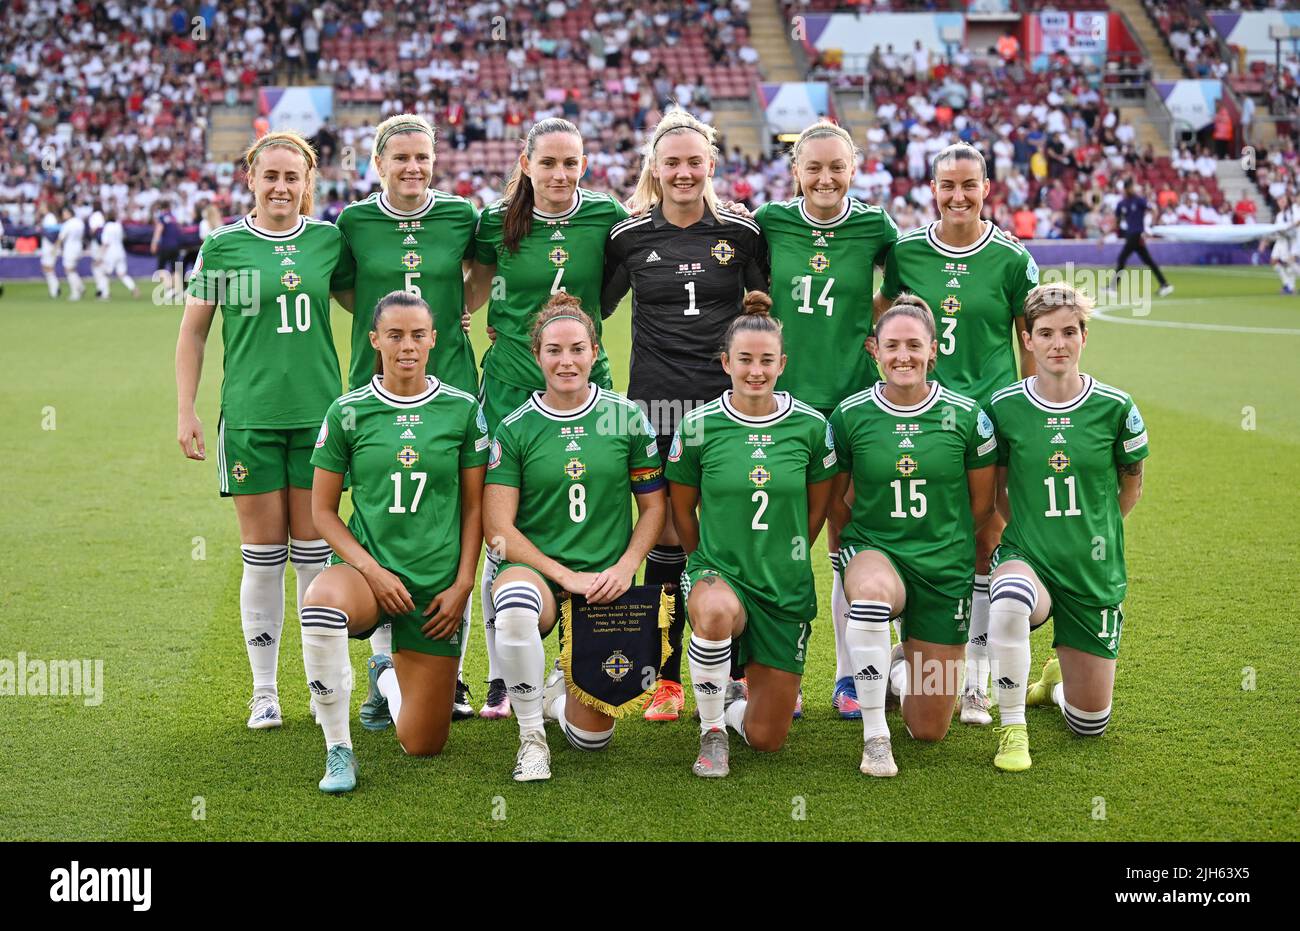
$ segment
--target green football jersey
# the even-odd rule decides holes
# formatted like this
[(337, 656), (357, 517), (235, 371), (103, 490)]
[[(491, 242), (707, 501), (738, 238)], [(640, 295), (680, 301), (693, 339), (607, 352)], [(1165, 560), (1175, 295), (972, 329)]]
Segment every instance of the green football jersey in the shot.
[(807, 486), (831, 478), (837, 470), (833, 435), (823, 415), (784, 392), (777, 392), (778, 411), (763, 418), (749, 418), (734, 409), (728, 390), (719, 398), (693, 410), (682, 419), (668, 454), (667, 480), (700, 489), (700, 542), (686, 569), (711, 568), (723, 574), (730, 585), (737, 586), (773, 620), (801, 623), (811, 621), (818, 612), (808, 536)]
[(386, 569), (402, 578), (408, 588), (435, 593), (448, 587), (456, 578), (461, 554), (460, 470), (486, 464), (489, 442), (483, 416), (475, 397), (428, 376), (427, 390), (417, 397), (397, 397), (384, 390), (382, 376), (376, 376), (366, 385), (335, 400), (327, 410), (311, 461), (317, 468), (350, 475), (353, 512), (347, 526), (359, 544)]
[(888, 212), (847, 197), (841, 216), (827, 222), (816, 221), (807, 212), (802, 196), (788, 201), (764, 203), (753, 216), (764, 233), (770, 255), (772, 314), (782, 322), (788, 364), (777, 385), (816, 409), (829, 410), (845, 398), (878, 380), (878, 369), (863, 346), (872, 329), (874, 266), (883, 265), (900, 232)]
[(397, 210), (382, 192), (346, 206), (336, 221), (344, 239), (337, 290), (355, 290), (348, 385), (351, 390), (367, 384), (375, 371), (376, 354), (369, 341), (374, 308), (383, 295), (405, 289), (423, 298), (433, 311), (436, 340), (426, 370), (445, 384), (473, 393), (477, 391), (477, 373), (471, 343), (460, 325), (464, 294), (462, 261), (474, 258), (473, 242), (478, 213), (472, 203), (461, 197), (437, 190), (429, 191), (425, 205), (410, 213)]
[(898, 407), (886, 399), (883, 382), (843, 400), (830, 417), (841, 471), (852, 474), (855, 498), (850, 522), (841, 535), (844, 543), (861, 548), (877, 547), (903, 563), (937, 589), (957, 597), (966, 597), (973, 577), (975, 560), (974, 528), (966, 471), (994, 465), (998, 453), (992, 422), (972, 400), (931, 382), (929, 393), (921, 405)]
[(1007, 468), (1007, 490), (1012, 517), (1002, 536), (1003, 542), (1032, 556), (1047, 575), (1051, 583), (1086, 604), (1119, 605), (1126, 591), (1123, 522), (1119, 506), (1117, 467), (1142, 460), (1149, 454), (1147, 430), (1135, 404), (1126, 393), (1083, 375), (1084, 389), (1074, 400), (1060, 405), (1048, 402), (1035, 392), (1036, 375), (995, 393), (989, 411), (997, 435), (999, 464)]
[(545, 554), (577, 572), (599, 572), (611, 567), (623, 556), (633, 530), (631, 493), (646, 494), (664, 486), (663, 474), (653, 430), (640, 407), (623, 396), (592, 383), (587, 403), (574, 411), (559, 411), (546, 406), (539, 391), (502, 421), (493, 438), (486, 482), (520, 489), (515, 527)]
[(959, 248), (949, 247), (938, 238), (939, 220), (900, 236), (886, 262), (882, 293), (891, 300), (906, 291), (923, 298), (931, 308), (937, 324), (938, 354), (933, 377), (946, 387), (974, 399), (986, 407), (993, 392), (1016, 381), (1019, 376), (1012, 331), (1013, 319), (1023, 316), (1024, 298), (1039, 281), (1039, 269), (1028, 251), (989, 222), (983, 235), (972, 245)]
[(342, 237), (335, 224), (303, 217), (295, 228), (283, 233), (272, 233), (251, 225), (247, 217), (212, 231), (202, 245), (187, 288), (187, 295), (218, 305), (222, 321), (224, 372), (221, 393), (221, 410), (226, 429), (289, 429), (315, 426), (341, 389), (340, 368), (331, 328), (330, 293), (339, 262)]
[(506, 249), (503, 238), (504, 203), (493, 204), (482, 212), (475, 239), (476, 258), (481, 264), (497, 266), (489, 308), (488, 324), (496, 329), (497, 339), (483, 360), (484, 373), (497, 381), (532, 390), (544, 390), (545, 382), (531, 350), (531, 328), (535, 317), (554, 293), (565, 291), (579, 298), (584, 311), (592, 318), (601, 346), (590, 378), (604, 388), (612, 387), (609, 365), (601, 335), (601, 297), (605, 244), (610, 228), (630, 215), (611, 195), (578, 189), (574, 205), (566, 212), (553, 215), (534, 210), (532, 229), (513, 254)]

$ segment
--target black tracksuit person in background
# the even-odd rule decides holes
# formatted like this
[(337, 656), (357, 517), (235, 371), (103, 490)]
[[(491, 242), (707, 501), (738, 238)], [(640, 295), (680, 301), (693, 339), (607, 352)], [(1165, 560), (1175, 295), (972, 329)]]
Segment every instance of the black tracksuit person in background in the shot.
[(1116, 289), (1119, 275), (1123, 270), (1130, 255), (1136, 253), (1152, 270), (1160, 285), (1159, 296), (1166, 296), (1173, 293), (1173, 289), (1149, 252), (1143, 239), (1148, 203), (1139, 193), (1139, 188), (1136, 182), (1130, 180), (1125, 186), (1125, 196), (1118, 204), (1116, 210), (1119, 231), (1124, 235), (1125, 243), (1117, 259), (1116, 276), (1111, 285), (1112, 292)]

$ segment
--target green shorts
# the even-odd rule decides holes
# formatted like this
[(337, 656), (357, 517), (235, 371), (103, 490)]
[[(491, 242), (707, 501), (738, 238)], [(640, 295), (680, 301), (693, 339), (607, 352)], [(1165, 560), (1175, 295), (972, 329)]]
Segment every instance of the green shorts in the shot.
[(904, 584), (905, 604), (901, 616), (901, 634), (903, 638), (948, 645), (958, 645), (967, 643), (969, 631), (973, 578), (967, 583), (966, 594), (962, 597), (939, 591), (885, 550), (872, 546), (857, 546), (841, 543), (840, 553), (841, 563), (840, 574), (843, 582), (849, 562), (857, 553), (871, 551), (878, 552), (887, 559)]
[(1117, 659), (1122, 632), (1123, 605), (1098, 605), (1088, 604), (1066, 592), (1053, 582), (1041, 565), (1022, 551), (1001, 543), (995, 550), (991, 562), (992, 569), (1005, 562), (1022, 561), (1031, 567), (1051, 599), (1050, 617), (1054, 620), (1053, 648), (1063, 645), (1093, 655), (1113, 660)]
[[(435, 596), (446, 588), (430, 589), (413, 586), (410, 579), (401, 574), (397, 573), (415, 605), (415, 610), (396, 615), (387, 614), (381, 608), (379, 617), (374, 626), (368, 630), (349, 634), (350, 639), (368, 639), (379, 626), (388, 623), (392, 624), (392, 646), (394, 650), (406, 649), (431, 655), (461, 657), (468, 626), (466, 622), (449, 638), (438, 640), (426, 637), (421, 628), (430, 620), (422, 614)], [(329, 562), (330, 566), (346, 563), (337, 553), (332, 553)]]
[(687, 604), (691, 590), (703, 576), (717, 577), (726, 582), (741, 603), (746, 615), (745, 629), (733, 642), (737, 664), (743, 665), (753, 662), (803, 676), (812, 625), (808, 622), (794, 622), (774, 619), (756, 610), (752, 600), (718, 571), (701, 567), (683, 573), (681, 595), (683, 604)]
[(223, 417), (218, 423), (218, 454), (219, 488), (221, 496), (259, 494), (291, 487), (311, 489), (314, 472), (311, 458), (320, 427), (284, 429), (226, 429)]
[(533, 390), (502, 382), (484, 373), (480, 386), (478, 398), (486, 420), (489, 434), (494, 435), (502, 420), (528, 400)]

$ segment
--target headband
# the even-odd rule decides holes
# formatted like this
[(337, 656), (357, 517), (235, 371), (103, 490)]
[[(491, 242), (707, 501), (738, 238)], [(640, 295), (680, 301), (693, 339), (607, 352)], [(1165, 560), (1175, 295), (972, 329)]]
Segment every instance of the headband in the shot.
[(690, 124), (679, 124), (667, 128), (660, 132), (656, 132), (652, 142), (652, 151), (657, 147), (657, 143), (662, 137), (670, 132), (680, 129), (688, 129), (696, 132), (702, 135), (710, 146), (715, 145), (714, 141), (708, 133), (694, 125)]
[[(568, 314), (561, 314), (550, 318), (542, 325), (541, 329), (544, 329), (548, 325), (559, 320), (568, 319), (583, 323), (583, 319), (577, 316)], [(589, 317), (587, 322), (590, 322)]]
[(381, 154), (388, 140), (395, 135), (410, 132), (420, 132), (426, 134), (431, 142), (435, 141), (433, 131), (425, 124), (412, 120), (405, 120), (396, 123), (384, 130), (376, 141), (374, 151), (377, 156)]
[(303, 156), (310, 171), (312, 166), (312, 156), (303, 146), (290, 138), (280, 137), (269, 138), (264, 137), (263, 141), (258, 142), (249, 154), (248, 163), (250, 169), (255, 162), (257, 156), (262, 149), (274, 146), (288, 146), (296, 148)]

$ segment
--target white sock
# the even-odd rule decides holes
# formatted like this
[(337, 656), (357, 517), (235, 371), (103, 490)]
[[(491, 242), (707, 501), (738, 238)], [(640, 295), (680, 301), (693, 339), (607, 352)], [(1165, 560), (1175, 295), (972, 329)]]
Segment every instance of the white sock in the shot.
[(724, 712), (725, 723), (735, 731), (748, 743), (744, 728), (744, 720), (747, 707), (747, 700), (742, 698), (732, 703)]
[(517, 717), (521, 734), (529, 732), (543, 732), (544, 726), (542, 711), (542, 686), (545, 676), (545, 655), (539, 628), (539, 621), (542, 608), (542, 595), (533, 583), (520, 581), (504, 584), (494, 594), (493, 608), (495, 617), (500, 668), (510, 696), (512, 709)]
[(884, 708), (889, 671), (890, 645), (889, 622), (892, 607), (883, 601), (855, 600), (850, 605), (848, 622), (845, 638), (855, 671), (854, 677), (864, 730), (864, 739), (889, 735)]
[(1284, 281), (1290, 288), (1294, 289), (1296, 285), (1297, 275), (1297, 271), (1300, 270), (1297, 265), (1293, 263), (1286, 266)]
[(369, 643), (373, 655), (392, 656), (392, 623), (385, 623), (379, 625), (372, 634)]
[(240, 546), (244, 566), (240, 592), (240, 605), (243, 635), (253, 676), (254, 693), (277, 694), (277, 673), (279, 644), (284, 618), (284, 577), (288, 551), (285, 545), (254, 544)]
[(1082, 711), (1069, 704), (1064, 698), (1063, 683), (1057, 683), (1052, 689), (1052, 699), (1060, 708), (1068, 727), (1080, 736), (1101, 736), (1108, 725), (1112, 706), (1108, 704), (1105, 709), (1095, 712)]
[[(123, 275), (118, 278), (130, 291), (134, 292), (136, 288), (136, 284), (133, 278), (129, 275)], [(111, 284), (110, 287), (106, 290), (111, 290)]]
[[(325, 567), (332, 551), (328, 544), (322, 539), (310, 540), (300, 540), (290, 537), (289, 546), (289, 560), (295, 571), (298, 611), (301, 619), (305, 596), (309, 586)], [(354, 684), (350, 659), (346, 648), (340, 658), (347, 689), (350, 692)]]
[(989, 575), (976, 574), (974, 578), (971, 617), (966, 654), (965, 684), (967, 688), (976, 688), (987, 693), (989, 668), (987, 639), (989, 618)]
[(701, 721), (701, 733), (717, 728), (725, 728), (724, 711), (726, 692), (729, 680), (731, 656), (731, 637), (716, 641), (703, 639), (692, 633), (687, 649), (688, 666)]
[(565, 704), (561, 703), (556, 706), (557, 718), (563, 732), (571, 745), (576, 749), (584, 751), (597, 751), (605, 749), (611, 741), (614, 733), (614, 723), (605, 731), (591, 731), (579, 728), (569, 722), (564, 715)]
[(901, 704), (907, 693), (907, 666), (906, 653), (891, 664), (889, 675), (890, 688), (893, 694), (899, 698)]
[(375, 682), (380, 693), (387, 701), (390, 715), (395, 727), (399, 718), (402, 699), (399, 685), (395, 669), (388, 667), (380, 674)]
[(835, 638), (836, 669), (835, 676), (836, 681), (854, 675), (853, 663), (845, 637), (849, 616), (849, 604), (843, 586), (842, 576), (838, 569), (839, 552), (830, 553), (832, 573), (831, 609)]
[(92, 276), (97, 297), (98, 296), (107, 296), (109, 292), (111, 282), (108, 276), (104, 270), (100, 265), (96, 264), (92, 266)]
[(348, 614), (334, 608), (319, 606), (306, 606), (300, 609), (304, 661), (309, 689), (316, 703), (318, 720), (323, 730), (327, 748), (339, 745), (351, 747), (349, 717), (351, 685), (343, 674), (348, 653), (347, 629)]
[(1029, 620), (1037, 602), (1037, 590), (1031, 578), (1018, 575), (1003, 575), (991, 583), (988, 640), (991, 672), (998, 695), (999, 715), (1002, 726), (1025, 723), (1025, 695), (1030, 666)]
[(46, 271), (43, 273), (47, 284), (48, 292), (51, 298), (57, 297), (59, 288), (58, 277), (51, 271)]
[(492, 585), (499, 563), (489, 550), (486, 552), (481, 584), (480, 601), (484, 622), (485, 643), (488, 660), (488, 681), (503, 678), (498, 652), (492, 593)]
[(85, 288), (83, 279), (78, 272), (74, 270), (65, 270), (66, 277), (69, 283), (70, 291), (71, 298), (80, 298), (84, 293)]

